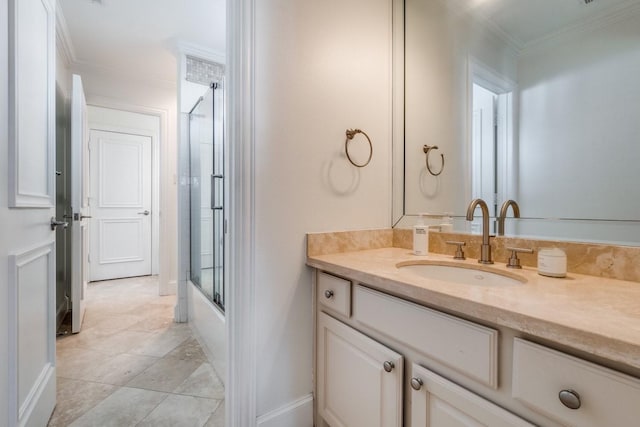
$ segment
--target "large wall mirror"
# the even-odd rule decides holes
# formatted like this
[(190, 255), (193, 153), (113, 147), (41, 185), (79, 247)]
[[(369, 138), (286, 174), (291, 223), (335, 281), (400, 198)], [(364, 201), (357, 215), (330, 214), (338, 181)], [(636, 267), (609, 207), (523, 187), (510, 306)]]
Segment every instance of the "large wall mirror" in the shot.
[(564, 240), (608, 242), (640, 246), (640, 0), (404, 0), (404, 20), (397, 20), (394, 43), (404, 48), (396, 55), (394, 165), (394, 217), (401, 224), (412, 224), (411, 217), (421, 213), (442, 214), (453, 213), (455, 230), (472, 232), (474, 227), (463, 219), (468, 204), (476, 196), (488, 202), (493, 217), (504, 201), (513, 198), (520, 205), (521, 219), (507, 221), (507, 234)]

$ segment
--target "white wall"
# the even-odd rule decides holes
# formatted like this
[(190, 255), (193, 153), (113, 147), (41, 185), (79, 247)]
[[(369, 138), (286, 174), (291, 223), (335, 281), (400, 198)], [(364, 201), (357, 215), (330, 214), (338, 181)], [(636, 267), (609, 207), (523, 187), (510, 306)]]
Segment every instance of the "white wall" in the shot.
[(177, 279), (177, 159), (176, 155), (177, 109), (177, 92), (175, 83), (151, 80), (147, 81), (132, 79), (124, 75), (117, 75), (92, 68), (74, 66), (71, 71), (82, 76), (85, 93), (88, 104), (157, 115), (161, 115), (160, 160), (160, 290), (161, 294), (175, 294)]
[[(297, 417), (285, 412), (279, 420), (271, 416), (281, 408), (304, 399), (312, 393), (313, 329), (311, 270), (305, 266), (305, 232), (386, 227), (391, 225), (391, 0), (331, 0), (323, 2), (302, 2), (294, 0), (256, 1), (254, 66), (255, 80), (255, 252), (257, 351), (257, 415), (270, 425), (312, 426), (311, 411), (292, 404)], [(373, 158), (367, 167), (358, 169), (348, 163), (344, 154), (345, 132), (347, 128), (360, 128), (370, 135), (374, 147)]]
[[(7, 324), (9, 324), (9, 301), (8, 288), (4, 282), (0, 288), (0, 337), (0, 386), (0, 426), (8, 425), (8, 402), (9, 398), (8, 391), (8, 355), (9, 341)], [(8, 31), (4, 30), (0, 32), (0, 170), (7, 177), (8, 163), (8, 59)], [(8, 223), (9, 211), (8, 207), (7, 178), (1, 177), (0, 182), (6, 185), (0, 185), (0, 227)], [(8, 278), (8, 254), (6, 245), (0, 245), (0, 278)], [(0, 28), (8, 29), (8, 1), (2, 0), (0, 4)], [(2, 235), (6, 234), (4, 228), (0, 228)]]

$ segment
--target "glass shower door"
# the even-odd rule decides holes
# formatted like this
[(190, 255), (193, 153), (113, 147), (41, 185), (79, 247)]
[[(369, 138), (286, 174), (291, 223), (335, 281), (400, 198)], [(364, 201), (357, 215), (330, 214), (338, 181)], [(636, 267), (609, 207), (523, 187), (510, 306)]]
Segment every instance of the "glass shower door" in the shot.
[(213, 84), (211, 88), (199, 101), (189, 114), (189, 122), (190, 178), (191, 182), (190, 199), (190, 234), (191, 238), (190, 269), (190, 280), (200, 288), (207, 298), (224, 310), (224, 155), (223, 132), (223, 92), (220, 84)]

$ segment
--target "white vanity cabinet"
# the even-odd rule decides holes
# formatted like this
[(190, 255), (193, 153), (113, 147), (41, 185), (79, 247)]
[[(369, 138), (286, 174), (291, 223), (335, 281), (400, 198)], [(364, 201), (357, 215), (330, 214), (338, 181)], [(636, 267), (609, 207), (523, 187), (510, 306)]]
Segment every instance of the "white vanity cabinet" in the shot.
[(316, 379), (316, 402), (318, 427), (381, 427), (385, 426), (428, 427), (520, 427), (536, 425), (547, 427), (640, 426), (640, 379), (610, 369), (524, 339), (515, 330), (476, 323), (372, 288), (354, 281), (318, 271), (316, 285), (317, 316)]
[(318, 338), (317, 359), (317, 403), (319, 413), (331, 427), (402, 427), (403, 393), (403, 357), (390, 349), (324, 313), (319, 313), (317, 327)]
[(482, 426), (491, 427), (533, 427), (533, 425), (485, 399), (418, 365), (413, 364), (410, 383), (411, 387), (411, 423), (409, 427), (478, 427)]

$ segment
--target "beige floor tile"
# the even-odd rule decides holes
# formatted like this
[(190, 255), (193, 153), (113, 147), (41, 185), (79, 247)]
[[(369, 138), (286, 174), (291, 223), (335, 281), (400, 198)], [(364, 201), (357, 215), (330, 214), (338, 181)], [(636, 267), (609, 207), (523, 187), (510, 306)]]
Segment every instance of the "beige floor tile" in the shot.
[(93, 372), (96, 366), (100, 366), (108, 362), (111, 356), (98, 351), (81, 347), (71, 347), (67, 348), (57, 348), (56, 353), (57, 353), (56, 370), (58, 376), (71, 379), (90, 380), (94, 378)]
[(170, 358), (182, 360), (198, 360), (202, 362), (208, 361), (206, 356), (198, 342), (195, 338), (190, 338), (165, 356), (166, 358)]
[(219, 407), (224, 395), (224, 386), (187, 325), (173, 323), (175, 296), (157, 297), (157, 277), (144, 277), (94, 283), (89, 286), (85, 319), (81, 333), (62, 337), (57, 339), (58, 405), (48, 427), (67, 426), (164, 426), (224, 426), (224, 409)]
[(56, 345), (57, 349), (60, 349), (72, 347), (77, 347), (92, 348), (94, 344), (99, 343), (103, 340), (110, 337), (118, 332), (114, 330), (107, 330), (95, 328), (89, 328), (83, 325), (81, 332), (77, 334), (67, 335), (61, 336), (56, 339)]
[(95, 340), (89, 345), (86, 347), (105, 353), (115, 355), (129, 352), (133, 349), (139, 346), (141, 342), (143, 342), (152, 337), (153, 333), (147, 332), (132, 331), (126, 330), (121, 330), (100, 340)]
[(215, 412), (211, 416), (203, 427), (225, 427), (225, 401), (223, 400), (220, 404)]
[(158, 357), (163, 357), (193, 337), (187, 324), (174, 324), (167, 329), (149, 334), (148, 338), (138, 343), (138, 345), (132, 348), (129, 352), (133, 354), (148, 355)]
[(166, 394), (153, 391), (128, 388), (120, 388), (101, 402), (77, 419), (70, 425), (73, 427), (120, 427), (135, 426), (149, 414), (166, 398)]
[(170, 395), (159, 405), (144, 419), (136, 427), (202, 427), (216, 410), (220, 404), (219, 400), (201, 398), (190, 396), (174, 395)]
[(104, 364), (96, 365), (93, 371), (87, 374), (86, 378), (98, 382), (117, 385), (124, 385), (147, 369), (160, 359), (148, 356), (125, 354), (119, 354), (109, 358)]
[(174, 325), (182, 325), (174, 323), (173, 316), (173, 307), (166, 307), (158, 311), (157, 315), (146, 315), (144, 319), (128, 327), (128, 330), (148, 332), (157, 332), (171, 328)]
[(100, 316), (95, 316), (94, 322), (83, 322), (83, 328), (88, 328), (109, 331), (121, 331), (129, 329), (134, 325), (144, 320), (146, 313), (142, 313), (139, 311), (135, 311), (137, 307), (133, 307), (127, 311), (133, 311), (133, 313), (128, 312), (124, 313), (111, 313), (105, 310), (105, 313)]
[(48, 427), (65, 427), (114, 392), (118, 387), (112, 385), (62, 378), (57, 378), (57, 405), (49, 422)]
[(165, 357), (161, 359), (126, 384), (128, 387), (132, 387), (165, 392), (171, 392), (177, 388), (182, 383), (202, 364), (202, 360), (183, 360)]
[(172, 392), (176, 393), (193, 396), (216, 399), (224, 399), (225, 395), (224, 385), (210, 364), (205, 362), (195, 371), (179, 386)]

